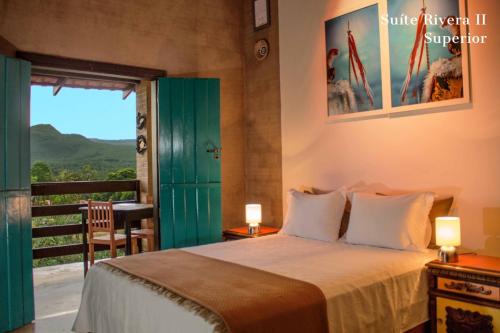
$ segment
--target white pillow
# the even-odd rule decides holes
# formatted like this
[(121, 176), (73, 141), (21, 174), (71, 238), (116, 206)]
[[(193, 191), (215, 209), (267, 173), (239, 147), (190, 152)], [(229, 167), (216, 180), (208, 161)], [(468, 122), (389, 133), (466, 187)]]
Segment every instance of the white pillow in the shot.
[(341, 221), (345, 206), (346, 200), (345, 190), (343, 188), (326, 194), (313, 195), (303, 193), (293, 190), (288, 191), (288, 210), (283, 227), (279, 233), (306, 238), (324, 241), (336, 241), (338, 237)]
[(434, 197), (432, 193), (425, 192), (405, 195), (391, 196), (384, 196), (361, 193), (355, 193), (353, 196), (352, 206), (348, 229), (346, 233), (346, 242), (354, 244), (370, 245), (405, 250), (423, 250), (427, 247), (426, 240), (426, 233), (428, 226), (428, 215), (433, 203)]

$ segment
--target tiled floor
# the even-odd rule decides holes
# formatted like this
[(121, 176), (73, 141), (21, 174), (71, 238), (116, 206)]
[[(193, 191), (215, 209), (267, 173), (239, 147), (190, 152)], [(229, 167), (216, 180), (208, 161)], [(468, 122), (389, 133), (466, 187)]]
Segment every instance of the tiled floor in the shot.
[(83, 286), (83, 267), (82, 263), (76, 263), (64, 265), (40, 268), (34, 269), (35, 301), (35, 323), (15, 331), (13, 333), (69, 333), (76, 315), (80, 302), (81, 291)]

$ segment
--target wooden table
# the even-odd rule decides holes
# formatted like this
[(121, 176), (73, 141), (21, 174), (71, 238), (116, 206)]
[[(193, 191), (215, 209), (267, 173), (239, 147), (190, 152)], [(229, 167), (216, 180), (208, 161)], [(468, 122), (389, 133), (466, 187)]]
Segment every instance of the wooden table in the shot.
[(260, 226), (260, 232), (252, 234), (248, 234), (248, 227), (240, 227), (229, 229), (223, 231), (223, 236), (224, 240), (235, 240), (247, 238), (255, 238), (278, 233), (280, 229), (278, 228), (264, 226)]
[[(132, 247), (131, 240), (131, 229), (133, 224), (140, 227), (140, 220), (148, 218), (152, 218), (154, 213), (154, 208), (152, 204), (132, 203), (120, 203), (113, 205), (113, 210), (115, 226), (115, 230), (123, 228), (125, 229), (126, 239), (125, 254), (130, 256)], [(84, 267), (84, 273), (86, 274), (88, 267), (88, 244), (87, 235), (88, 225), (87, 221), (88, 217), (88, 207), (87, 206), (79, 208), (82, 214), (82, 229), (83, 247), (84, 251), (83, 255)]]

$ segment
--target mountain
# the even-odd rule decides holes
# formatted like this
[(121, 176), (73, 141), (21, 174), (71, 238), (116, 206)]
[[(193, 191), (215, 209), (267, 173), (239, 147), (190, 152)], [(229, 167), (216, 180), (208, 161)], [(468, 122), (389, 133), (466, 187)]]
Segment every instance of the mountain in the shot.
[(75, 134), (63, 134), (51, 125), (42, 124), (31, 127), (31, 161), (32, 165), (37, 161), (42, 161), (46, 163), (54, 170), (68, 169), (69, 170), (80, 170), (82, 166), (89, 164), (100, 173), (104, 173), (121, 168), (130, 167), (135, 168), (136, 161), (135, 142), (134, 140), (109, 140), (89, 139), (81, 135)]
[(134, 146), (136, 142), (134, 139), (130, 139), (112, 140), (106, 140), (94, 138), (92, 138), (88, 139), (95, 142), (111, 144), (116, 145), (130, 145)]

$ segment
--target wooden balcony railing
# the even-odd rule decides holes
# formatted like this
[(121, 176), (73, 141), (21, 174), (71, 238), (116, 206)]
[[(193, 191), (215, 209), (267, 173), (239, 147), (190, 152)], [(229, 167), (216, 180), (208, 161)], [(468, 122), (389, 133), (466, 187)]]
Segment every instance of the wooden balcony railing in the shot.
[[(36, 183), (31, 185), (32, 196), (42, 196), (72, 194), (85, 194), (125, 192), (134, 192), (135, 196), (134, 200), (120, 201), (121, 202), (140, 202), (140, 184), (139, 180), (118, 180), (116, 181), (82, 181), (68, 182)], [(85, 203), (77, 203), (73, 204), (67, 204), (40, 206), (32, 205), (32, 217), (41, 217), (80, 214), (79, 208), (85, 206)], [(32, 227), (32, 237), (36, 238), (82, 234), (82, 226), (79, 222), (78, 224), (71, 224), (37, 227)], [(83, 253), (83, 243), (33, 249), (33, 259), (38, 259)], [(105, 250), (109, 248), (97, 246), (96, 251)]]

